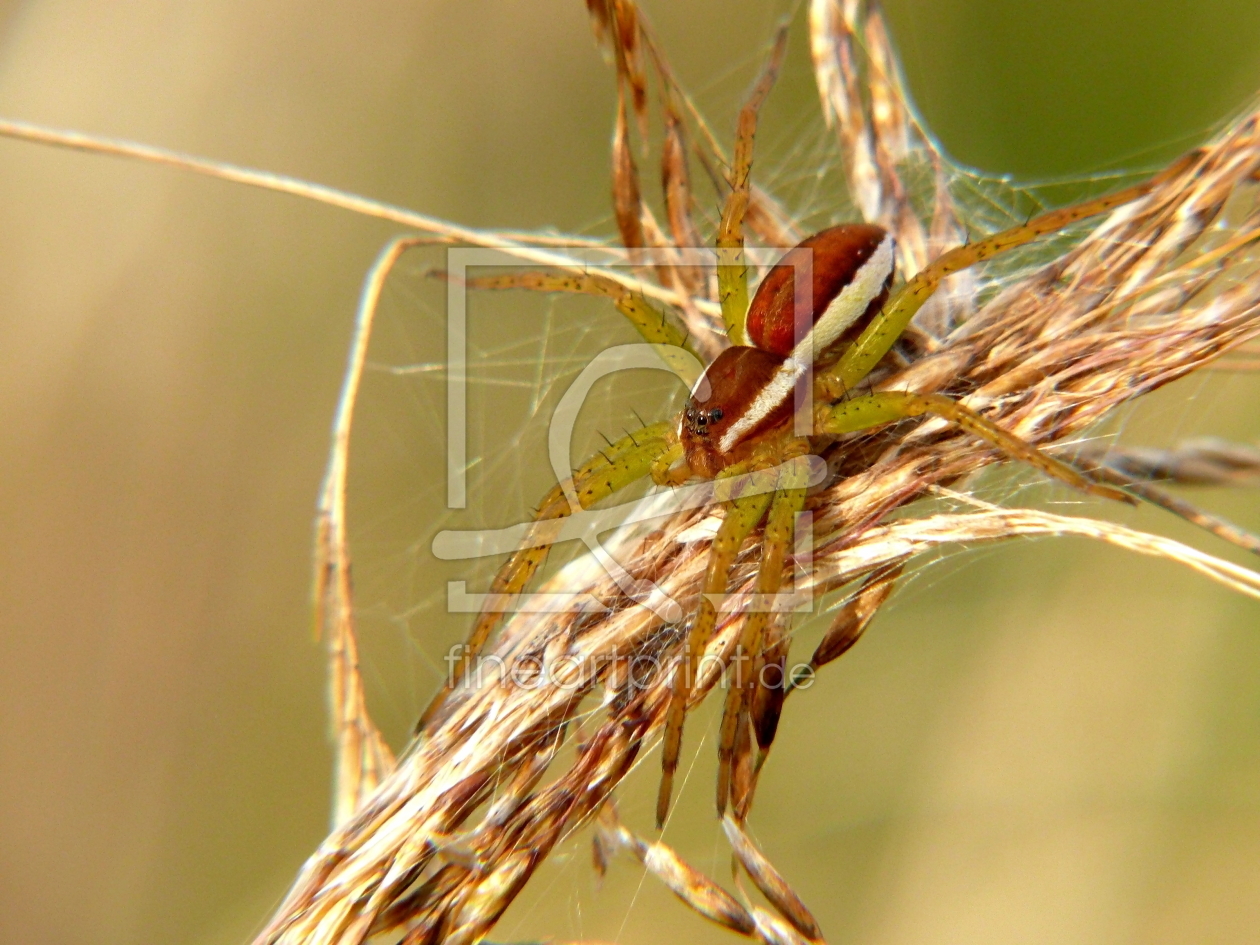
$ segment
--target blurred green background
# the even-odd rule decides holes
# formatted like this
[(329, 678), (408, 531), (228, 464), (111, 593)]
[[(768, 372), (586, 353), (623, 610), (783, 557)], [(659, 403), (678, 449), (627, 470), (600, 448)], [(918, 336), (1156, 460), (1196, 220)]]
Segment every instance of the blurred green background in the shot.
[[(49, 943), (242, 942), (257, 927), (326, 830), (329, 780), (322, 650), (311, 638), (308, 595), (312, 513), (359, 280), (392, 227), (311, 204), (156, 168), (0, 141), (0, 674), (0, 940)], [(765, 849), (811, 906), (831, 942), (1241, 942), (1260, 929), (1260, 608), (1174, 566), (1072, 541), (1045, 541), (950, 555), (912, 580), (862, 644), (789, 709), (753, 822)], [(0, 114), (153, 143), (321, 181), (471, 225), (607, 233), (612, 85), (578, 0), (535, 2), (42, 0), (0, 4)], [(420, 253), (402, 267), (385, 305), (369, 378), (352, 472), (352, 522), (370, 704), (397, 748), (468, 618), (443, 614), (444, 580), (471, 572), (431, 561), (427, 544), (437, 527), (508, 523), (547, 486), (540, 425), (553, 384), (624, 327), (602, 307), (500, 297), (474, 309), (471, 508), (446, 512), (441, 453), (441, 302), (422, 272), (441, 258)], [(1025, 3), (898, 0), (887, 7), (913, 92), (930, 125), (957, 159), (988, 171), (1036, 179), (1156, 165), (1201, 140), (1260, 87), (1260, 7), (1250, 0)], [(557, 854), (498, 928), (500, 939), (588, 938), (636, 942), (726, 940), (625, 861), (596, 889), (584, 835)], [(725, 134), (783, 4), (697, 1), (644, 4), (683, 80)], [(817, 168), (834, 163), (796, 30), (788, 73), (766, 109), (760, 175), (792, 186), (813, 218), (842, 218), (843, 196)], [(1257, 377), (1218, 373), (1177, 383), (1117, 421), (1123, 442), (1167, 444), (1192, 433), (1260, 439)], [(686, 747), (701, 753), (667, 837), (700, 868), (725, 877), (729, 857), (710, 809), (713, 721), (696, 717)], [(623, 792), (626, 818), (647, 829), (655, 755)], [(1204, 493), (1203, 504), (1260, 530), (1254, 493)], [(589, 430), (629, 422), (625, 392), (609, 388), (592, 404)], [(1124, 520), (1242, 560), (1152, 511)], [(1074, 512), (1076, 497), (1038, 486), (1029, 497)]]

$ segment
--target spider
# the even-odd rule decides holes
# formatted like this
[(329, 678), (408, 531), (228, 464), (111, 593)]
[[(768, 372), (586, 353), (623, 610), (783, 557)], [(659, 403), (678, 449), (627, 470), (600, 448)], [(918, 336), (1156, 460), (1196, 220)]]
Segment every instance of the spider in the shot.
[[(894, 291), (894, 237), (877, 225), (849, 223), (823, 230), (788, 250), (749, 296), (742, 223), (750, 201), (750, 175), (757, 114), (777, 72), (773, 57), (740, 113), (726, 199), (716, 239), (718, 290), (728, 346), (708, 365), (679, 415), (628, 435), (581, 464), (568, 481), (553, 488), (539, 506), (534, 521), (555, 520), (592, 505), (648, 477), (660, 487), (705, 479), (728, 487), (717, 495), (724, 514), (710, 547), (699, 605), (687, 626), (681, 653), (672, 670), (656, 814), (658, 829), (667, 819), (699, 657), (716, 631), (718, 611), (713, 599), (725, 593), (739, 548), (764, 523), (755, 594), (772, 596), (781, 589), (796, 516), (805, 506), (806, 486), (795, 458), (818, 454), (838, 436), (928, 414), (946, 419), (1007, 455), (1085, 492), (1133, 504), (1129, 494), (1091, 480), (948, 396), (896, 390), (856, 391), (883, 360), (946, 276), (1141, 197), (1179, 165), (1148, 181), (1099, 198), (1039, 215), (1007, 230), (948, 250)], [(528, 288), (609, 296), (647, 341), (691, 350), (690, 339), (650, 303), (609, 278), (595, 274), (531, 273), (466, 280), (470, 288)], [(720, 816), (731, 797), (732, 760), (739, 725), (748, 718), (758, 673), (752, 672), (727, 687), (720, 730), (716, 804)], [(548, 544), (518, 549), (498, 572), (491, 587), (491, 600), (520, 593), (543, 563)], [(482, 612), (445, 687), (436, 695), (416, 725), (420, 734), (471, 661), (475, 660), (504, 613)], [(732, 652), (731, 666), (759, 658), (772, 614), (766, 607), (749, 611)], [(747, 482), (759, 476), (762, 484), (749, 490)]]

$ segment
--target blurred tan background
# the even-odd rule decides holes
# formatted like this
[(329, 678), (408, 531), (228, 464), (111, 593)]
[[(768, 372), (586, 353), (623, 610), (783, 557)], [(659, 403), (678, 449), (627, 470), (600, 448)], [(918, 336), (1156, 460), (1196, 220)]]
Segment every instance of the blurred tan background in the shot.
[[(249, 937), (324, 833), (329, 805), (322, 652), (311, 636), (308, 600), (311, 519), (359, 278), (392, 227), (296, 200), (144, 166), (0, 140), (0, 941), (62, 943), (237, 943)], [(1260, 928), (1260, 608), (1173, 566), (1065, 540), (953, 554), (912, 580), (863, 643), (789, 708), (754, 820), (759, 837), (836, 942), (1245, 942)], [(38, 0), (0, 3), (0, 114), (112, 134), (317, 180), (472, 225), (609, 233), (607, 163), (613, 88), (577, 0), (534, 2)], [(991, 172), (1039, 178), (1155, 164), (1194, 144), (1260, 87), (1260, 8), (1250, 0), (1027, 3), (896, 0), (888, 10), (920, 108), (955, 157)], [(621, 328), (611, 310), (530, 300), (488, 302), (473, 315), (473, 504), (457, 517), (444, 510), (441, 451), (441, 314), (420, 255), (402, 266), (385, 306), (370, 376), (352, 474), (352, 520), (370, 702), (396, 747), (435, 683), (441, 655), (467, 624), (442, 612), (445, 579), (470, 572), (431, 561), (427, 543), (439, 525), (505, 524), (547, 486), (539, 435), (515, 431), (544, 412), (549, 385)], [(633, 942), (725, 940), (630, 863), (619, 862), (597, 890), (584, 836), (555, 856), (498, 928), (502, 940), (588, 937)], [(685, 82), (725, 134), (782, 5), (698, 1), (644, 4)], [(1219, 374), (1180, 383), (1119, 420), (1123, 442), (1167, 444), (1192, 433), (1260, 440), (1257, 377)], [(788, 73), (766, 109), (762, 174), (808, 182), (826, 153), (798, 29)], [(700, 718), (688, 730), (699, 759), (668, 836), (697, 865), (723, 877), (728, 857), (709, 808), (713, 747)], [(655, 755), (624, 793), (625, 816), (646, 830)], [(1207, 506), (1260, 530), (1255, 494), (1203, 494)], [(1125, 520), (1243, 561), (1157, 513), (1141, 511)], [(801, 209), (826, 220), (841, 216), (843, 195), (821, 187)], [(610, 425), (629, 422), (627, 400), (609, 390), (593, 409)], [(1043, 488), (1029, 495), (1074, 511), (1075, 497)]]

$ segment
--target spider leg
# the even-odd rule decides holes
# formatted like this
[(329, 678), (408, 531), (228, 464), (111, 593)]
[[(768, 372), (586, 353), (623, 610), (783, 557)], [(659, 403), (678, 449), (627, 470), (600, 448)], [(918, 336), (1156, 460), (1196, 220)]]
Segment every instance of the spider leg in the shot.
[[(672, 423), (662, 422), (642, 429), (617, 441), (582, 464), (573, 474), (571, 484), (579, 507), (585, 509), (650, 474), (654, 463), (669, 450), (672, 437)], [(551, 543), (538, 543), (539, 533), (552, 540), (559, 530), (561, 521), (576, 511), (561, 483), (549, 491), (538, 509), (529, 541), (509, 558), (496, 575), (491, 585), (490, 606), (501, 606), (501, 601), (522, 591), (544, 561)], [(505, 611), (483, 610), (465, 643), (460, 659), (455, 662), (445, 682), (419, 719), (414, 732), (422, 731), (470, 664), (475, 660)]]
[(655, 484), (662, 486), (669, 485), (681, 485), (691, 477), (691, 470), (685, 462), (680, 466), (675, 465), (685, 457), (685, 451), (681, 443), (675, 441), (654, 460), (650, 470), (650, 474)]
[(611, 299), (617, 308), (648, 343), (670, 345), (682, 348), (694, 354), (689, 336), (677, 318), (672, 318), (642, 295), (613, 279), (603, 275), (592, 273), (526, 271), (468, 278), (463, 283), (470, 289), (485, 290), (522, 289), (549, 293), (560, 292), (598, 296)]
[[(684, 721), (698, 666), (698, 657), (714, 632), (717, 616), (717, 609), (713, 598), (725, 593), (735, 559), (744, 540), (761, 519), (772, 499), (773, 490), (733, 498), (725, 502), (726, 515), (711, 546), (699, 608), (685, 641), (683, 652), (675, 669), (671, 684), (662, 757), (662, 775), (658, 796), (656, 818), (658, 828), (663, 827), (669, 809), (674, 775), (678, 765)], [(726, 478), (748, 472), (741, 463), (723, 470), (719, 478)]]
[(853, 432), (928, 413), (947, 419), (1014, 458), (1030, 464), (1050, 476), (1091, 494), (1132, 504), (1137, 502), (1121, 490), (1089, 480), (1073, 467), (1051, 457), (1034, 446), (1008, 432), (957, 401), (942, 395), (892, 391), (882, 391), (849, 400), (828, 408), (818, 426), (821, 433), (834, 434)]
[[(748, 697), (756, 677), (753, 666), (756, 654), (760, 651), (763, 633), (767, 625), (774, 617), (769, 598), (781, 588), (786, 553), (791, 544), (796, 515), (804, 506), (805, 490), (794, 483), (781, 483), (781, 489), (774, 496), (766, 522), (762, 556), (756, 583), (757, 605), (747, 616), (732, 661), (720, 730), (719, 761), (716, 802), (719, 816), (724, 813), (730, 791), (733, 756), (739, 722), (746, 709)], [(744, 661), (748, 661), (748, 669), (744, 671)]]
[[(797, 685), (797, 678), (784, 678), (786, 636), (776, 634), (773, 641), (767, 640), (765, 663), (779, 663), (780, 678), (778, 687), (767, 685), (757, 674), (755, 687), (749, 698), (748, 712), (741, 717), (740, 726), (746, 718), (756, 735), (758, 751), (755, 763), (748, 761), (750, 769), (741, 782), (738, 765), (732, 783), (732, 804), (735, 821), (742, 823), (749, 814), (759, 776), (765, 765), (777, 731), (786, 698)], [(892, 592), (903, 568), (904, 560), (879, 568), (867, 578), (855, 596), (837, 611), (832, 623), (810, 660), (809, 667), (814, 671), (841, 656), (857, 642)]]
[(774, 47), (762, 73), (739, 114), (736, 139), (729, 178), (731, 189), (724, 206), (717, 238), (717, 274), (722, 315), (728, 337), (733, 345), (748, 344), (745, 328), (749, 299), (742, 224), (750, 202), (750, 175), (754, 142), (759, 110), (774, 84), (782, 61), (786, 45), (786, 27), (780, 27)]
[(917, 312), (934, 293), (945, 277), (1000, 254), (1028, 243), (1041, 236), (1058, 231), (1078, 221), (1101, 214), (1145, 196), (1166, 180), (1183, 172), (1199, 156), (1193, 152), (1155, 177), (1133, 186), (1099, 198), (1042, 214), (1026, 222), (976, 242), (957, 247), (943, 254), (913, 277), (895, 294), (833, 367), (818, 378), (828, 399), (837, 400), (870, 373), (906, 329)]

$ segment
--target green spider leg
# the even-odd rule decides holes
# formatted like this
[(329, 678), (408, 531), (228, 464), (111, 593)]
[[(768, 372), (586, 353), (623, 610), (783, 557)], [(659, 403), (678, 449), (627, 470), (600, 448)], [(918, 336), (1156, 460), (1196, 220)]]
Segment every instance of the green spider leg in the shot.
[[(979, 242), (951, 250), (914, 277), (892, 299), (832, 369), (819, 377), (819, 389), (830, 401), (838, 400), (869, 374), (889, 350), (946, 276), (1081, 220), (1104, 212), (1148, 194), (1161, 180), (1184, 169), (1185, 161), (1153, 179), (1099, 199), (1048, 213)], [(1136, 500), (1119, 490), (1094, 482), (950, 398), (940, 395), (888, 391), (821, 408), (816, 432), (827, 434), (852, 432), (927, 413), (942, 416), (1007, 453), (1075, 487), (1097, 495), (1131, 503)], [(747, 207), (747, 186), (757, 109), (768, 91), (777, 63), (773, 58), (741, 116), (732, 177), (733, 190), (725, 209), (719, 236), (719, 282), (724, 319), (734, 343), (742, 343), (748, 300), (740, 224)], [(762, 558), (756, 585), (758, 594), (775, 594), (781, 585), (784, 559), (795, 515), (803, 503), (804, 491), (785, 489), (775, 495), (766, 527)], [(730, 796), (734, 752), (742, 726), (748, 726), (754, 687), (733, 682), (726, 696), (720, 730), (716, 803), (721, 816)], [(660, 827), (668, 808), (688, 691), (676, 685), (667, 722), (662, 782), (658, 799), (657, 820)], [(764, 607), (747, 615), (734, 660), (752, 657), (755, 668), (771, 615)], [(702, 645), (712, 631), (708, 615), (703, 609), (693, 628), (679, 673), (693, 665), (697, 643)]]
[(1033, 466), (1050, 476), (1091, 494), (1136, 505), (1136, 499), (1119, 489), (1089, 480), (1076, 469), (1051, 457), (1030, 444), (1000, 427), (959, 402), (943, 395), (923, 394), (901, 391), (881, 391), (824, 408), (817, 426), (818, 432), (831, 435), (858, 431), (925, 414), (932, 414), (949, 420), (968, 432), (988, 442), (1011, 457)]
[[(685, 716), (696, 679), (699, 658), (716, 628), (717, 608), (713, 598), (724, 594), (728, 585), (730, 573), (742, 543), (761, 520), (774, 495), (774, 489), (735, 497), (722, 501), (726, 514), (711, 546), (698, 610), (685, 639), (684, 648), (671, 680), (662, 755), (662, 776), (658, 793), (656, 819), (658, 828), (663, 827), (670, 805), (674, 776), (678, 765)], [(754, 481), (761, 475), (778, 475), (774, 469), (749, 472), (748, 463), (731, 466), (719, 473), (718, 481), (750, 473), (747, 481)]]
[[(522, 591), (545, 560), (564, 519), (580, 509), (589, 509), (598, 502), (650, 475), (670, 449), (675, 438), (671, 422), (661, 422), (644, 428), (617, 441), (590, 458), (575, 470), (569, 482), (558, 484), (548, 492), (536, 512), (530, 538), (500, 569), (493, 580), (486, 608), (478, 617), (459, 659), (455, 661), (447, 679), (421, 716), (415, 728), (417, 733), (423, 730), (470, 665), (477, 659), (494, 629), (505, 614), (503, 603)], [(576, 500), (576, 507), (567, 492), (566, 486)]]
[(716, 242), (718, 288), (723, 320), (728, 338), (733, 345), (748, 345), (745, 325), (749, 306), (749, 295), (742, 223), (749, 206), (751, 194), (750, 176), (758, 114), (778, 75), (786, 46), (787, 28), (781, 26), (770, 56), (755, 86), (740, 112), (730, 174), (731, 191), (725, 203)]
[(1101, 214), (1147, 195), (1164, 181), (1181, 174), (1198, 156), (1192, 152), (1153, 178), (1133, 186), (1099, 198), (1042, 214), (1021, 225), (1013, 227), (976, 242), (957, 247), (943, 254), (913, 277), (895, 294), (833, 367), (815, 378), (827, 400), (835, 401), (848, 394), (874, 369), (908, 327), (914, 316), (934, 293), (944, 278), (1005, 252), (1026, 244), (1041, 236), (1061, 230), (1075, 222)]
[(468, 289), (478, 290), (526, 289), (531, 291), (574, 293), (609, 298), (648, 343), (673, 345), (691, 351), (691, 343), (688, 334), (678, 321), (623, 284), (609, 277), (594, 273), (525, 271), (467, 278), (464, 282)]
[(1121, 490), (1091, 481), (1075, 469), (1051, 457), (947, 396), (894, 391), (874, 393), (837, 404), (878, 365), (945, 277), (1075, 223), (1144, 197), (1166, 180), (1183, 172), (1198, 156), (1192, 152), (1155, 177), (1103, 197), (1042, 214), (1020, 225), (946, 252), (914, 276), (890, 300), (833, 367), (815, 377), (819, 398), (833, 403), (820, 409), (816, 428), (819, 433), (833, 434), (853, 432), (929, 413), (951, 421), (1013, 457), (1088, 493), (1136, 505), (1136, 499)]
[[(425, 728), (469, 666), (475, 662), (506, 611), (499, 609), (502, 601), (522, 592), (547, 556), (561, 520), (579, 509), (585, 509), (649, 475), (660, 484), (679, 484), (687, 471), (670, 468), (682, 454), (671, 422), (662, 422), (645, 428), (614, 443), (587, 460), (573, 474), (569, 482), (559, 484), (547, 493), (534, 516), (535, 529), (527, 543), (512, 555), (494, 576), (486, 608), (481, 612), (447, 678), (416, 723), (417, 734)], [(528, 271), (465, 279), (466, 287), (479, 290), (524, 289), (533, 291), (578, 293), (609, 298), (646, 341), (657, 347), (668, 367), (685, 380), (691, 381), (691, 366), (697, 359), (685, 329), (642, 296), (615, 280), (600, 274)], [(679, 358), (669, 356), (677, 348)]]
[[(743, 251), (742, 221), (749, 204), (752, 149), (758, 113), (775, 81), (786, 47), (786, 28), (781, 28), (769, 61), (740, 114), (737, 141), (731, 169), (732, 192), (727, 198), (718, 237), (718, 276), (724, 321), (731, 341), (742, 344), (748, 306), (747, 269)], [(598, 274), (530, 271), (465, 279), (467, 288), (485, 290), (514, 289), (594, 295), (609, 298), (648, 343), (678, 347), (694, 357), (689, 336), (677, 321), (617, 281)], [(584, 464), (573, 476), (584, 508), (650, 474), (658, 484), (681, 484), (690, 471), (676, 465), (683, 451), (664, 423), (619, 442)], [(505, 613), (488, 609), (481, 613), (449, 678), (419, 719), (416, 730), (422, 730), (449, 694), (453, 683), (476, 657)], [(491, 590), (491, 601), (520, 592), (540, 567), (550, 547), (549, 543), (518, 550), (496, 575)], [(555, 487), (545, 498), (534, 520), (555, 530), (555, 521), (572, 513), (561, 486)], [(761, 506), (757, 518), (749, 523), (740, 540), (755, 526), (771, 499), (767, 494), (734, 501)], [(685, 378), (690, 362), (673, 363), (666, 354), (667, 363)], [(578, 484), (588, 480), (601, 488), (589, 491)], [(681, 711), (684, 715), (690, 684), (682, 694)], [(681, 745), (681, 717), (673, 739)], [(704, 602), (692, 630), (704, 619)], [(662, 791), (667, 809), (669, 788), (663, 783)], [(658, 437), (646, 437), (656, 427), (662, 431)], [(680, 698), (675, 692), (670, 706)], [(724, 592), (724, 584), (712, 593)], [(715, 611), (708, 620), (715, 622)]]
[[(614, 279), (596, 273), (525, 271), (464, 279), (467, 288), (478, 290), (522, 289), (548, 293), (573, 293), (608, 298), (647, 343), (662, 346), (658, 351), (668, 367), (689, 383), (694, 379), (690, 370), (691, 365), (701, 360), (694, 350), (690, 337), (677, 318), (654, 305), (641, 295)], [(675, 358), (670, 355), (671, 347), (686, 352)]]
[(791, 545), (796, 516), (804, 506), (805, 490), (798, 481), (783, 481), (772, 501), (765, 525), (761, 560), (756, 578), (754, 605), (746, 617), (732, 660), (720, 729), (717, 789), (717, 810), (720, 817), (724, 814), (731, 784), (732, 762), (740, 722), (745, 721), (752, 692), (756, 685), (755, 660), (761, 649), (764, 630), (775, 616), (769, 603), (781, 588), (786, 554)]
[[(687, 635), (683, 652), (671, 682), (662, 754), (662, 776), (658, 792), (656, 819), (658, 828), (663, 827), (671, 801), (673, 782), (679, 759), (684, 722), (696, 676), (699, 658), (716, 628), (717, 609), (711, 596), (725, 593), (736, 555), (745, 538), (760, 522), (776, 493), (764, 492), (723, 502), (727, 513), (711, 546), (700, 604)], [(751, 200), (751, 166), (759, 111), (777, 79), (786, 48), (787, 25), (780, 28), (767, 63), (740, 112), (730, 174), (731, 192), (726, 199), (716, 240), (718, 290), (724, 326), (731, 344), (747, 345), (746, 320), (750, 303), (742, 224)], [(678, 474), (668, 471), (669, 462), (662, 462), (654, 476), (658, 482), (678, 481)], [(719, 479), (733, 478), (749, 471), (748, 464), (736, 464), (719, 473)], [(675, 447), (669, 456), (670, 462), (681, 456), (681, 447)]]

